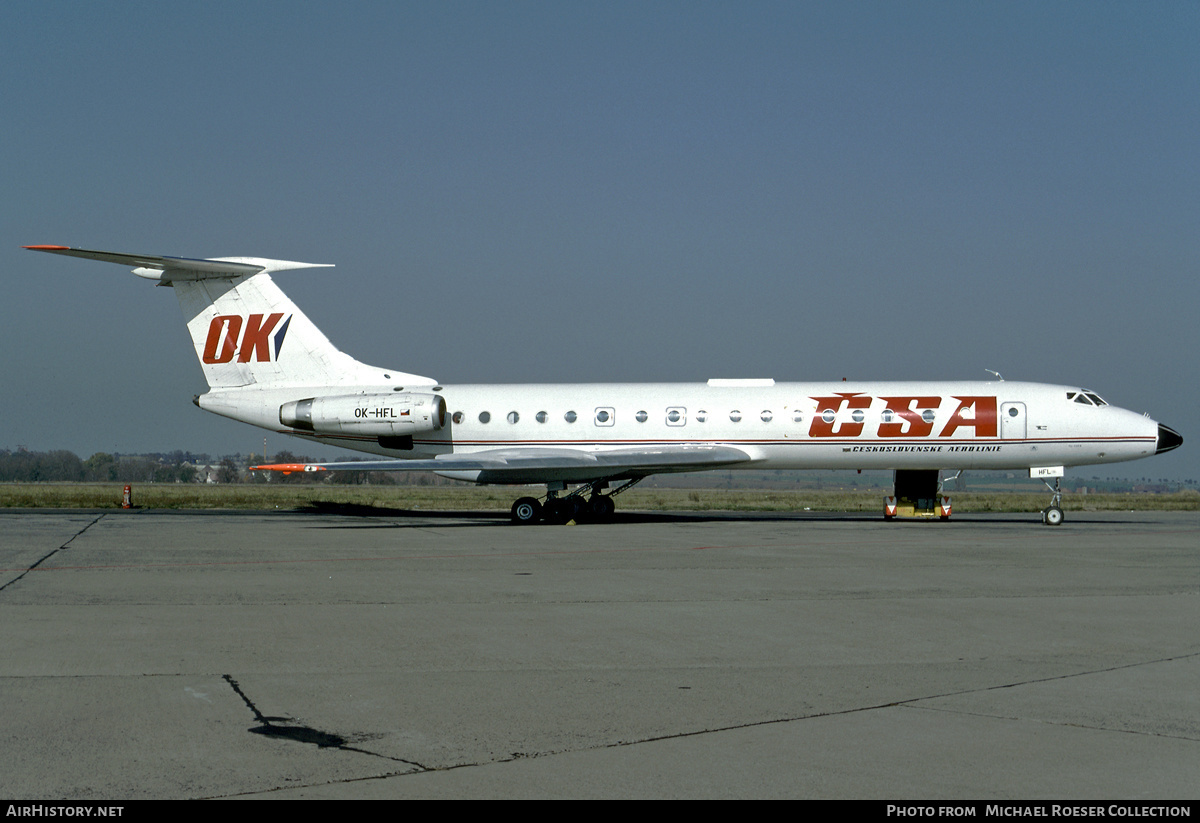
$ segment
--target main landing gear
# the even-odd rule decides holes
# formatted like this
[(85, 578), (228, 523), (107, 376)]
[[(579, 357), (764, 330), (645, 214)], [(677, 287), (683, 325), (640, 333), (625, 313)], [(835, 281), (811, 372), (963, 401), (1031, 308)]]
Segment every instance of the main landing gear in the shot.
[[(894, 474), (894, 495), (885, 499), (885, 520), (892, 520), (898, 517), (948, 520), (951, 515), (951, 498), (942, 494), (943, 484), (940, 470), (896, 470)], [(958, 474), (948, 479), (958, 479)]]
[(1053, 487), (1048, 481), (1042, 480), (1045, 484), (1053, 493), (1051, 504), (1041, 512), (1044, 524), (1052, 526), (1061, 525), (1064, 519), (1064, 515), (1061, 505), (1062, 495), (1060, 485), (1061, 478), (1055, 477)]
[(525, 525), (539, 522), (562, 525), (571, 522), (603, 522), (611, 519), (615, 511), (615, 504), (612, 498), (639, 482), (641, 477), (625, 483), (607, 494), (600, 491), (608, 486), (608, 481), (597, 481), (583, 485), (569, 494), (559, 498), (558, 493), (565, 490), (565, 484), (560, 488), (548, 488), (544, 504), (534, 497), (523, 497), (514, 502), (511, 511), (511, 519), (514, 524)]

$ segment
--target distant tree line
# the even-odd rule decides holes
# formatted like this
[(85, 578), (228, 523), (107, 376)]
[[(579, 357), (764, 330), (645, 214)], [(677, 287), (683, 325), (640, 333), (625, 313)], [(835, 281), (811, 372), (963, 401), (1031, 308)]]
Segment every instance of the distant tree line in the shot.
[(197, 475), (196, 462), (207, 461), (207, 456), (177, 452), (167, 455), (148, 455), (122, 456), (99, 452), (84, 460), (66, 449), (43, 452), (20, 449), (15, 451), (0, 450), (0, 482), (195, 482)]
[[(124, 455), (97, 452), (85, 460), (68, 450), (38, 451), (20, 450), (0, 450), (0, 482), (36, 482), (191, 483), (328, 483), (354, 485), (458, 485), (460, 481), (453, 481), (426, 473), (351, 472), (297, 472), (286, 475), (275, 472), (250, 472), (248, 466), (264, 462), (261, 455), (232, 455), (213, 460), (209, 455), (178, 451), (158, 454)], [(281, 450), (266, 461), (273, 463), (302, 463), (323, 462), (310, 457)]]

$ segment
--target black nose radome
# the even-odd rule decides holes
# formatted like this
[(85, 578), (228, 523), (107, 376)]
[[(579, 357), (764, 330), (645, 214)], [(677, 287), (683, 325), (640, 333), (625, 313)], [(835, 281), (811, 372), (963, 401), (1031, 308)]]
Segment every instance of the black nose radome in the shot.
[(1158, 434), (1156, 454), (1160, 454), (1174, 449), (1180, 446), (1183, 442), (1182, 436), (1172, 429), (1166, 426), (1160, 424), (1158, 427)]

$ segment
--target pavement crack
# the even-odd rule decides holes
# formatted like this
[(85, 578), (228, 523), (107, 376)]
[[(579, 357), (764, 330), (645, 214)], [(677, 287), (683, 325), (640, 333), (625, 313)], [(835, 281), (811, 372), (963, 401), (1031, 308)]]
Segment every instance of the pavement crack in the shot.
[[(916, 705), (924, 701), (960, 695), (977, 694), (1039, 683), (1050, 682), (1156, 664), (1190, 659), (1200, 656), (1200, 651), (1185, 654), (1073, 673), (929, 695), (834, 711), (783, 717), (621, 741), (584, 749), (617, 748), (766, 726), (800, 721), (842, 716), (888, 708), (916, 708), (933, 710), (952, 711)], [(508, 757), (474, 764), (463, 764), (449, 768), (466, 768), (494, 763), (551, 756), (564, 753), (557, 751), (512, 754)]]
[(67, 549), (73, 541), (106, 516), (103, 512), (82, 527), (59, 547), (54, 549), (39, 559), (14, 578), (0, 586), (0, 592), (2, 592), (10, 586), (24, 578), (29, 573), (37, 568), (59, 552)]
[(331, 748), (361, 754), (407, 765), (422, 771), (430, 771), (428, 767), (416, 762), (374, 752), (351, 745), (348, 739), (340, 735), (320, 730), (298, 723), (294, 718), (264, 715), (229, 673), (221, 676), (248, 707), (258, 725), (248, 729), (249, 732), (267, 737), (315, 745), (319, 748)]
[[(1005, 689), (1107, 673), (1159, 664), (1193, 659), (1200, 656), (1200, 651), (1184, 654), (1148, 660), (1044, 678), (1038, 678), (1022, 681), (913, 699), (894, 704), (906, 708), (1000, 719), (1017, 720), (1021, 718), (985, 712), (976, 712), (944, 707), (917, 705), (924, 701), (947, 697)], [(1196, 740), (1194, 736), (1168, 734), (1086, 724), (1047, 720), (1033, 721), (1048, 725), (1083, 728), (1101, 731), (1108, 731), (1152, 737), (1160, 737), (1185, 740)]]
[(1020, 681), (977, 688), (961, 690), (898, 701), (891, 705), (909, 705), (932, 699), (1012, 688), (1107, 673), (1146, 666), (1192, 659), (1200, 656), (1200, 652), (1193, 652), (1173, 656), (1140, 661), (1095, 669)]
[(1006, 721), (1034, 723), (1049, 726), (1083, 729), (1158, 738), (1192, 741), (1200, 739), (1194, 736), (1147, 731), (1092, 724), (1035, 718), (1027, 718), (1018, 716), (931, 706), (908, 705), (901, 707), (914, 710)]
[(233, 691), (239, 696), (251, 711), (257, 721), (264, 724), (268, 724), (268, 720), (242, 690), (237, 682), (228, 673), (221, 676), (230, 686)]

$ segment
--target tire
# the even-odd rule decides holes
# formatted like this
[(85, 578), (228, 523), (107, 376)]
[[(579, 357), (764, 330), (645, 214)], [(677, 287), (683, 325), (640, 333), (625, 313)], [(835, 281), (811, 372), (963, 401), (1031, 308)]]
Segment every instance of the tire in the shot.
[(573, 520), (577, 523), (585, 519), (588, 512), (588, 507), (587, 502), (582, 496), (574, 495), (564, 499), (567, 522)]
[(543, 507), (542, 522), (552, 525), (561, 525), (566, 523), (570, 519), (566, 501), (562, 499), (554, 498), (547, 501)]
[(1043, 511), (1043, 519), (1046, 524), (1052, 526), (1060, 526), (1064, 519), (1064, 514), (1062, 509), (1055, 506), (1052, 506)]
[(595, 521), (604, 521), (610, 519), (613, 515), (615, 511), (615, 504), (609, 496), (596, 494), (588, 501), (588, 507), (590, 518)]
[(538, 522), (542, 516), (542, 506), (535, 498), (529, 497), (523, 497), (514, 502), (511, 511), (512, 523), (520, 525), (525, 525)]

